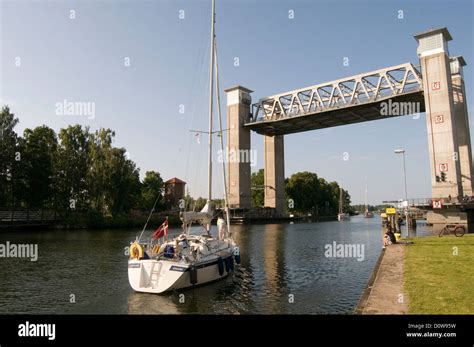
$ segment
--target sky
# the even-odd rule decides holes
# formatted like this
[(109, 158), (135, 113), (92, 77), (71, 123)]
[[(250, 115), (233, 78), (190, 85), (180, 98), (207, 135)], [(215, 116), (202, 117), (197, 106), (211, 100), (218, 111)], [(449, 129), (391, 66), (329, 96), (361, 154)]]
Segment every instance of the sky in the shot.
[[(197, 138), (192, 130), (206, 130), (208, 119), (208, 82), (211, 0), (165, 1), (12, 1), (0, 0), (0, 105), (7, 104), (20, 120), (17, 132), (45, 124), (57, 131), (69, 125), (81, 124), (95, 130), (102, 127), (116, 130), (115, 146), (125, 147), (130, 157), (140, 169), (141, 177), (149, 170), (159, 171), (165, 180), (175, 176), (186, 181), (191, 196), (205, 196), (207, 191), (207, 139)], [(464, 72), (469, 112), (473, 113), (474, 92), (473, 87), (473, 5), (471, 1), (324, 1), (216, 0), (216, 31), (219, 59), (219, 73), (223, 111), (225, 116), (225, 88), (238, 84), (253, 90), (253, 102), (263, 97), (407, 62), (419, 65), (414, 34), (446, 26), (454, 39), (449, 44), (450, 55), (463, 55), (467, 63)], [(363, 203), (365, 198), (365, 177), (368, 179), (369, 203), (377, 204), (385, 200), (397, 200), (404, 196), (402, 157), (392, 151), (398, 148), (406, 149), (408, 198), (422, 198), (431, 196), (426, 120), (424, 114), (417, 119), (407, 116), (294, 134), (285, 136), (285, 173), (287, 177), (298, 171), (312, 171), (329, 181), (336, 181), (351, 193), (352, 203)], [(94, 106), (93, 114), (73, 115), (58, 111), (58, 104), (65, 102), (87, 102)], [(263, 137), (252, 133), (252, 147), (258, 152), (254, 171), (263, 167)], [(216, 196), (222, 195), (222, 179), (219, 167), (214, 167)], [(348, 66), (343, 65), (344, 58), (348, 58)], [(343, 160), (346, 151), (350, 160)]]

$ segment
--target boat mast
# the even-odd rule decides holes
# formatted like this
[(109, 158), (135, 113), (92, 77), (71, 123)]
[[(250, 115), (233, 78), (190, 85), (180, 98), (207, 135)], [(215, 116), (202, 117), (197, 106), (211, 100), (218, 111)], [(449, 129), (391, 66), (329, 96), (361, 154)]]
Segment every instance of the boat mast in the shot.
[(367, 177), (366, 175), (366, 180), (365, 195), (365, 209), (367, 213), (368, 211), (368, 186)]
[(213, 93), (214, 71), (214, 61), (215, 39), (215, 0), (212, 0), (212, 5), (211, 28), (211, 44), (210, 57), (210, 61), (209, 88), (209, 128), (208, 151), (208, 197), (209, 209), (211, 204), (212, 194), (212, 147), (213, 125)]
[[(215, 40), (215, 60), (216, 82), (217, 104), (217, 111), (218, 113), (219, 125), (220, 143), (221, 153), (225, 153), (224, 149), (223, 130), (221, 108), (220, 97), (220, 93), (218, 61), (217, 46), (217, 41)], [(226, 161), (222, 159), (222, 175), (223, 179), (224, 201), (224, 205), (226, 216), (227, 229), (230, 236), (231, 233), (230, 230), (230, 216), (228, 202), (228, 198), (227, 185), (225, 165)]]

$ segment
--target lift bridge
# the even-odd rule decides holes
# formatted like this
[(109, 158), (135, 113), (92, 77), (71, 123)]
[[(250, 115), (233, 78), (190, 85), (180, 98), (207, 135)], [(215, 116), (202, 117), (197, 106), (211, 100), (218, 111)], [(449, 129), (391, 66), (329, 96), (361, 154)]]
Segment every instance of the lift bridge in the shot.
[[(450, 56), (447, 43), (453, 39), (446, 28), (439, 28), (415, 35), (419, 64), (406, 63), (282, 93), (262, 98), (252, 105), (251, 90), (238, 85), (227, 89), (227, 146), (229, 151), (251, 151), (250, 132), (254, 131), (264, 136), (264, 182), (265, 206), (279, 216), (286, 215), (284, 156), (284, 135), (357, 123), (390, 118), (424, 112), (426, 117), (431, 177), (433, 206), (448, 206), (442, 200), (462, 199), (473, 195), (472, 174), (472, 157), (465, 87), (462, 68), (467, 64), (462, 56)], [(228, 188), (230, 205), (234, 210), (247, 211), (251, 206), (250, 163), (239, 161), (228, 162)], [(434, 208), (428, 219), (430, 223), (444, 223), (459, 219), (474, 226), (474, 212), (443, 208)]]
[(390, 100), (404, 106), (405, 110), (401, 110), (395, 116), (407, 114), (402, 111), (410, 111), (412, 105), (416, 105), (419, 112), (425, 112), (424, 103), (422, 77), (418, 69), (410, 63), (385, 68), (330, 82), (262, 98), (256, 103), (252, 105), (252, 114), (246, 126), (260, 134), (269, 136), (282, 135), (355, 123), (386, 118), (381, 111), (381, 104)]

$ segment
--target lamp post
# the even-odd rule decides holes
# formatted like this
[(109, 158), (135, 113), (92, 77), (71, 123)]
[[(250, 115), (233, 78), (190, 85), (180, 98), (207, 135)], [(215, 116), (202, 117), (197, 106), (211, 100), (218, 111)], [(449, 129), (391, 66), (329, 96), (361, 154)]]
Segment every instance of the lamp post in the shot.
[(407, 237), (408, 235), (409, 226), (408, 213), (408, 206), (409, 208), (407, 193), (407, 182), (406, 169), (405, 154), (405, 150), (403, 149), (398, 149), (394, 150), (395, 155), (396, 154), (402, 154), (403, 156), (403, 163), (404, 179), (405, 199), (407, 205), (406, 206), (405, 213), (406, 219), (406, 223)]

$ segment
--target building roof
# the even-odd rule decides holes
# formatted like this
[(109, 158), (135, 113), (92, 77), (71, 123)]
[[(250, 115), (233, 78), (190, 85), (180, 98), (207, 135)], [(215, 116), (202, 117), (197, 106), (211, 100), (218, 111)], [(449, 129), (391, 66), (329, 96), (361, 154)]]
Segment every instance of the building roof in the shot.
[(253, 91), (249, 89), (239, 85), (235, 85), (233, 86), (228, 88), (223, 91), (226, 92), (226, 93), (237, 89), (249, 93), (249, 94), (253, 92)]
[(166, 183), (170, 183), (177, 184), (175, 183), (181, 184), (185, 184), (187, 183), (181, 180), (176, 177), (174, 177), (165, 182)]
[(429, 36), (435, 35), (441, 33), (446, 41), (450, 41), (452, 40), (452, 36), (451, 35), (446, 27), (441, 28), (433, 29), (432, 29), (422, 33), (418, 34), (414, 36), (417, 41), (422, 38)]
[(467, 64), (463, 56), (453, 56), (455, 57), (450, 57), (450, 59), (454, 60), (458, 60), (460, 65), (462, 66), (466, 66)]

